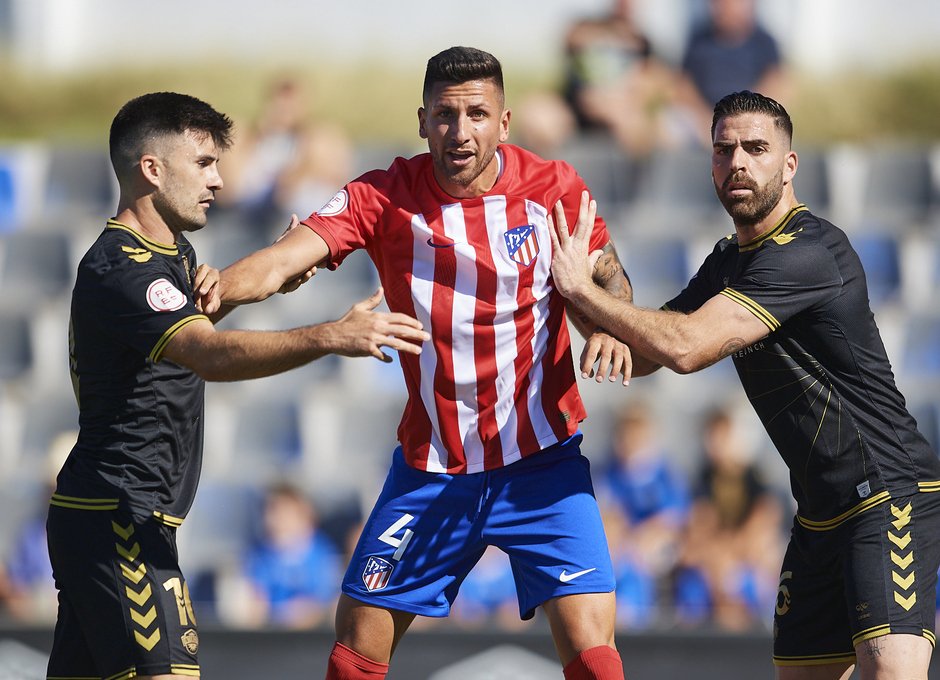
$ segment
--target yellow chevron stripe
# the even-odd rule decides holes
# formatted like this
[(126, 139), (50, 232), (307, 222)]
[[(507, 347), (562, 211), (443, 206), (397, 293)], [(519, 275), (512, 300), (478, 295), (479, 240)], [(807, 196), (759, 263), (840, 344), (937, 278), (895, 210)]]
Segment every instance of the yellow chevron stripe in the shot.
[(901, 550), (905, 549), (911, 541), (911, 535), (909, 530), (903, 537), (896, 535), (889, 531), (887, 534), (888, 539), (897, 546)]
[(910, 611), (910, 610), (916, 602), (916, 592), (912, 593), (909, 597), (906, 598), (901, 596), (901, 594), (896, 591), (894, 593), (894, 597), (897, 603), (901, 605), (906, 611)]
[(132, 563), (139, 555), (140, 551), (139, 543), (135, 543), (130, 550), (126, 550), (119, 544), (115, 544), (117, 551), (122, 557)]
[(149, 628), (151, 623), (153, 622), (156, 617), (156, 610), (155, 606), (151, 606), (150, 610), (145, 614), (139, 614), (136, 610), (132, 609), (129, 610), (133, 621), (145, 629)]
[(125, 528), (120, 527), (116, 522), (112, 521), (112, 528), (114, 532), (124, 540), (128, 540), (130, 536), (134, 533), (135, 529), (133, 523), (130, 524)]
[(125, 564), (121, 563), (120, 566), (125, 577), (132, 581), (135, 585), (139, 583), (142, 578), (146, 575), (146, 566), (142, 563), (137, 569), (133, 570)]
[(125, 586), (127, 596), (136, 604), (141, 607), (148, 601), (152, 594), (151, 586), (149, 582), (139, 594), (128, 586)]
[(894, 582), (898, 585), (905, 590), (909, 590), (913, 584), (915, 579), (915, 572), (912, 571), (908, 576), (903, 578), (896, 572), (892, 571), (892, 577)]
[(161, 637), (159, 627), (149, 636), (145, 637), (138, 631), (134, 631), (135, 638), (140, 645), (150, 652), (156, 644), (160, 641)]
[(909, 552), (906, 556), (902, 558), (892, 551), (891, 556), (892, 561), (900, 568), (905, 571), (910, 565), (913, 559), (913, 551)]

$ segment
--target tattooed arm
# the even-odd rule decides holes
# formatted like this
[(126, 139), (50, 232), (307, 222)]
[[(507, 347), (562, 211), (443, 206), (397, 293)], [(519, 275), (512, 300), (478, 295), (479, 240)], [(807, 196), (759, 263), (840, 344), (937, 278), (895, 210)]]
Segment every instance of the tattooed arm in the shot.
[[(627, 385), (632, 374), (633, 361), (629, 347), (593, 321), (568, 299), (565, 306), (569, 317), (579, 332), (586, 340), (580, 359), (582, 378), (594, 377), (597, 382), (602, 382), (606, 377), (612, 382), (616, 380), (618, 375), (622, 375), (622, 384)], [(620, 262), (612, 242), (608, 241), (600, 253), (593, 267), (592, 279), (595, 284), (609, 293), (612, 297), (629, 302), (632, 298), (632, 289), (628, 278)]]
[(638, 354), (649, 359), (648, 363), (637, 357), (632, 375), (643, 375), (655, 369), (656, 363), (680, 373), (690, 373), (707, 367), (766, 336), (770, 329), (748, 310), (726, 296), (716, 295), (691, 314), (640, 308), (597, 285), (594, 279), (596, 268), (590, 266), (588, 225), (594, 224), (594, 206), (584, 201), (575, 230), (569, 235), (563, 211), (556, 209), (559, 230), (550, 229), (553, 245), (552, 273), (555, 285), (561, 293), (592, 321), (626, 343)]

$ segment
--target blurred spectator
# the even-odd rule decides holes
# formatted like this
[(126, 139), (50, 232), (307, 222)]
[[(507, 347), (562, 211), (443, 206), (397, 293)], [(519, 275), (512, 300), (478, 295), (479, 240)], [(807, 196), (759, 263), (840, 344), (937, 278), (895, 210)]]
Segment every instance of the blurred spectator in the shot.
[(627, 406), (615, 424), (610, 461), (600, 468), (595, 476), (598, 500), (605, 518), (605, 526), (617, 577), (618, 618), (621, 625), (638, 627), (650, 624), (655, 613), (651, 607), (658, 583), (666, 578), (675, 563), (681, 534), (684, 529), (689, 507), (688, 483), (681, 473), (674, 470), (656, 432), (656, 425), (648, 406), (639, 402)]
[(639, 546), (630, 541), (627, 521), (623, 513), (615, 506), (607, 506), (601, 510), (616, 580), (615, 594), (616, 598), (616, 622), (618, 629), (638, 629), (647, 628), (655, 622), (659, 605), (658, 594), (659, 590), (658, 575), (648, 568), (639, 550)]
[(659, 141), (659, 110), (667, 99), (669, 78), (667, 69), (654, 58), (650, 43), (633, 19), (633, 0), (613, 0), (610, 10), (602, 16), (581, 19), (572, 26), (565, 39), (566, 69), (563, 100), (549, 93), (539, 93), (525, 98), (517, 108), (521, 144), (543, 157), (552, 157), (555, 150), (577, 131), (601, 131), (611, 134), (622, 149), (632, 156), (645, 156)]
[(340, 552), (332, 540), (319, 530), (316, 511), (304, 494), (290, 484), (280, 484), (270, 489), (265, 496), (262, 519), (264, 536), (245, 556), (239, 588), (230, 583), (220, 589), (220, 596), (239, 600), (219, 604), (220, 614), (227, 623), (243, 627), (271, 626), (294, 629), (315, 627), (332, 615), (339, 592), (338, 587), (342, 569)]
[(676, 576), (675, 595), (677, 614), (681, 622), (693, 625), (710, 619), (726, 630), (743, 630), (751, 628), (772, 615), (784, 545), (782, 530), (783, 508), (780, 498), (767, 487), (747, 450), (732, 413), (727, 410), (717, 410), (708, 416), (704, 424), (702, 439), (705, 461), (698, 479)]
[(45, 488), (38, 511), (19, 528), (10, 553), (4, 563), (0, 565), (0, 599), (14, 619), (27, 624), (51, 624), (55, 622), (57, 613), (57, 592), (55, 587), (46, 539), (46, 520), (48, 502), (55, 490), (55, 479), (77, 439), (77, 431), (68, 430), (58, 434), (53, 440), (47, 452), (44, 474)]
[(646, 155), (660, 138), (657, 126), (659, 104), (663, 103), (668, 72), (653, 56), (651, 44), (634, 21), (632, 0), (613, 0), (610, 10), (605, 16), (580, 20), (568, 32), (565, 43), (567, 61), (565, 98), (575, 113), (580, 130), (600, 129), (609, 131), (623, 148), (632, 155)]
[(351, 174), (353, 162), (353, 147), (345, 132), (336, 125), (312, 121), (304, 88), (297, 79), (285, 78), (274, 83), (268, 92), (260, 116), (248, 129), (240, 132), (232, 149), (225, 160), (225, 191), (219, 194), (220, 202), (245, 211), (247, 218), (260, 221), (263, 226), (276, 223), (282, 228), (281, 219), (284, 214), (296, 213), (302, 218), (326, 203)]
[(727, 94), (747, 89), (769, 96), (785, 104), (787, 84), (777, 43), (771, 35), (757, 22), (755, 0), (708, 0), (708, 22), (693, 30), (686, 47), (676, 91), (676, 97), (680, 113), (675, 121), (679, 127), (679, 138), (700, 141), (706, 148), (711, 148), (710, 127), (715, 103)]

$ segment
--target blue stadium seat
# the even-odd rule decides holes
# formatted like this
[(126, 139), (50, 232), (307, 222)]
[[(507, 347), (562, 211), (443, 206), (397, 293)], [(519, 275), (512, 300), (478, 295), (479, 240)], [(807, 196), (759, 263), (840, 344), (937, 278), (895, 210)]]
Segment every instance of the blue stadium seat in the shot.
[(687, 284), (690, 276), (688, 268), (686, 245), (683, 240), (651, 237), (631, 237), (619, 243), (618, 248), (625, 270), (633, 285), (635, 302), (641, 306), (657, 308), (679, 293)]
[(940, 316), (932, 315), (913, 315), (908, 319), (902, 367), (906, 379), (914, 381), (937, 380), (940, 376)]
[(870, 302), (875, 306), (894, 301), (900, 292), (901, 280), (901, 270), (898, 240), (889, 234), (862, 233), (851, 236), (851, 242), (860, 259), (866, 274)]

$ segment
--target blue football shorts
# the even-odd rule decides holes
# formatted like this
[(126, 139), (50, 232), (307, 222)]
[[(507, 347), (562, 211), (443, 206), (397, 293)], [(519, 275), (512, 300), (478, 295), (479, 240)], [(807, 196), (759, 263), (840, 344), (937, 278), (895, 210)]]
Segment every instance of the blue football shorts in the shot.
[(396, 449), (386, 483), (365, 525), (343, 581), (343, 593), (372, 605), (434, 617), (447, 617), (462, 582), (490, 544), (509, 555), (522, 619), (532, 618), (536, 608), (549, 599), (563, 595), (613, 592), (615, 581), (607, 543), (591, 481), (588, 461), (580, 452), (581, 433), (503, 468), (480, 473), (456, 475), (420, 471), (406, 464), (401, 448)]

